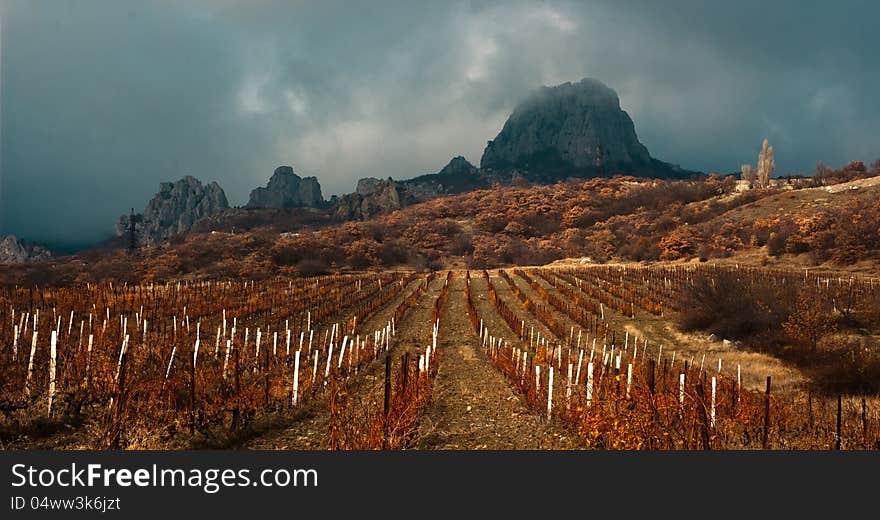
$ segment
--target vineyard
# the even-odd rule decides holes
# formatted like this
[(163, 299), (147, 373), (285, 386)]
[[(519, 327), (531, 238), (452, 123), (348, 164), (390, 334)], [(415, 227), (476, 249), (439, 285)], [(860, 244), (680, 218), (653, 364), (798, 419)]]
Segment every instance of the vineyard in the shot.
[[(256, 281), (224, 281), (126, 285), (108, 283), (54, 288), (8, 288), (0, 291), (0, 445), (5, 449), (177, 449), (211, 447), (293, 449), (457, 449), (505, 448), (648, 449), (880, 449), (880, 408), (873, 374), (880, 312), (880, 280), (804, 271), (705, 265), (624, 266), (601, 265), (423, 273), (385, 272)], [(832, 368), (810, 373), (812, 362)]]

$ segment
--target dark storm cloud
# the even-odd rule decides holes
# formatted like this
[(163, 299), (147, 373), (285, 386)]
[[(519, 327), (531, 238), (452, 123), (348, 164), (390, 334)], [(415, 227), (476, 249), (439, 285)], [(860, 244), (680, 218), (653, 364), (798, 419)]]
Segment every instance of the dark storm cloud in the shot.
[(869, 2), (808, 3), (641, 1), (619, 2), (315, 2), (207, 0), (134, 2), (0, 0), (2, 21), (0, 204), (0, 231), (53, 242), (94, 241), (109, 233), (115, 217), (133, 207), (141, 209), (160, 183), (187, 174), (222, 183), (232, 204), (244, 204), (250, 189), (265, 182), (275, 165), (290, 164), (301, 174), (318, 175), (326, 195), (351, 191), (357, 178), (367, 176), (403, 178), (440, 169), (451, 156), (462, 154), (476, 164), (487, 139), (492, 139), (517, 101), (536, 86), (595, 76), (617, 90), (642, 139), (654, 156), (701, 171), (733, 171), (754, 160), (764, 136), (775, 146), (778, 173), (810, 172), (818, 160), (837, 166), (851, 159), (872, 160), (879, 156), (880, 70), (874, 63), (874, 22), (880, 9)]

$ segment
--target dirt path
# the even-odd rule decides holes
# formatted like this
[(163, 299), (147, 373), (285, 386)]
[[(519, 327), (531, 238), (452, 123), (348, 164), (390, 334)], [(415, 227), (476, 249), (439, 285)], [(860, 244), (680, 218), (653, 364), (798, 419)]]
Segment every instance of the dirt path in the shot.
[[(528, 409), (522, 399), (487, 359), (468, 320), (465, 299), (463, 273), (458, 272), (451, 282), (449, 298), (441, 317), (439, 348), (441, 359), (435, 387), (435, 400), (420, 424), (421, 440), (417, 448), (469, 450), (482, 449), (571, 449), (577, 447), (576, 439), (567, 431), (538, 417)], [(499, 316), (488, 309), (481, 308), (492, 329), (509, 331)], [(486, 303), (486, 286), (481, 280), (472, 280), (474, 292)]]
[[(245, 449), (327, 449), (329, 416), (325, 398), (318, 398), (306, 406), (306, 410), (300, 412), (303, 416), (301, 420), (286, 428), (252, 439), (243, 445)], [(393, 356), (398, 357), (407, 351), (415, 353), (426, 345), (430, 338), (430, 322), (433, 309), (433, 304), (445, 280), (438, 278), (432, 281), (426, 293), (422, 295), (396, 326), (397, 332), (392, 345), (391, 352)], [(381, 362), (373, 362), (359, 374), (352, 377), (348, 383), (349, 392), (353, 397), (368, 392), (379, 381), (385, 366)], [(363, 327), (358, 327), (362, 332), (375, 330), (384, 326), (390, 319), (400, 301), (424, 283), (424, 278), (419, 278), (400, 295), (364, 323)]]

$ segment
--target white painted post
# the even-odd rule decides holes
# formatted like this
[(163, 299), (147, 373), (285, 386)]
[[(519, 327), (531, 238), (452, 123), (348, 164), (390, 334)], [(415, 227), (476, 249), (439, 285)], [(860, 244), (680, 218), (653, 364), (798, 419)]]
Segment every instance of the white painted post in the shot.
[(226, 343), (226, 348), (224, 361), (223, 366), (223, 377), (225, 381), (228, 377), (227, 370), (230, 354), (230, 351), (232, 347), (232, 340), (227, 338)]
[(219, 355), (219, 349), (221, 336), (222, 326), (218, 326), (217, 333), (215, 341), (215, 348), (214, 352), (215, 360)]
[(584, 354), (583, 348), (582, 350), (581, 348), (579, 355), (576, 373), (574, 385), (575, 384), (576, 387), (579, 383), (579, 381)]
[(536, 397), (540, 390), (540, 365), (535, 365)]
[(298, 403), (299, 370), (301, 350), (297, 350), (295, 353), (294, 366), (293, 392), (293, 404), (295, 407)]
[(572, 390), (572, 379), (573, 365), (570, 363), (568, 363), (567, 383), (566, 388), (566, 410), (570, 409), (570, 405)]
[(50, 354), (49, 373), (48, 413), (47, 416), (51, 417), (53, 402), (56, 390), (56, 374), (57, 352), (57, 335), (56, 331), (52, 331), (51, 336)]
[(680, 372), (679, 381), (679, 402), (680, 406), (683, 406), (685, 393), (684, 394), (685, 384), (685, 374)]
[(626, 392), (626, 397), (628, 400), (631, 396), (631, 392), (632, 374), (633, 364), (630, 362), (627, 366)]
[(254, 365), (255, 372), (259, 363), (259, 358), (262, 333), (261, 329), (258, 326), (256, 336), (255, 352)]
[(173, 346), (172, 350), (167, 367), (165, 376), (162, 387), (163, 391), (165, 387), (169, 377), (176, 351), (176, 346)]
[(316, 349), (315, 351), (313, 367), (313, 374), (312, 381), (313, 385), (316, 379), (319, 357), (319, 353), (320, 351)]
[(549, 366), (548, 383), (548, 391), (547, 412), (547, 416), (548, 420), (552, 418), (552, 406), (553, 384), (553, 378), (554, 370), (552, 364)]
[(346, 349), (348, 341), (348, 335), (344, 336), (339, 356), (338, 364), (337, 368), (340, 369), (343, 362), (344, 356)]
[(586, 392), (587, 406), (590, 406), (592, 399), (593, 391), (594, 367), (592, 362), (587, 363), (587, 379)]
[(716, 377), (713, 376), (711, 380), (711, 424), (710, 422), (712, 428), (716, 427), (715, 426), (716, 408)]
[(741, 367), (738, 363), (737, 368), (737, 398), (740, 394), (741, 386)]
[(326, 365), (325, 369), (324, 380), (324, 385), (326, 386), (329, 375), (334, 345), (331, 341), (329, 348)]
[(25, 391), (26, 395), (30, 396), (30, 382), (32, 377), (33, 367), (34, 358), (36, 350), (38, 331), (35, 329), (33, 332), (31, 349), (29, 359), (28, 368), (25, 386)]

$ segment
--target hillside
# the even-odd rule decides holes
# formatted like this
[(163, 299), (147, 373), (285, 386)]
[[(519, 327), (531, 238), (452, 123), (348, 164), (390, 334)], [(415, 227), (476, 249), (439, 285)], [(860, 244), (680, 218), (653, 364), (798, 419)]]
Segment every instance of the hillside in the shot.
[(599, 178), (544, 186), (500, 187), (433, 199), (370, 220), (335, 224), (324, 216), (303, 209), (261, 213), (239, 211), (237, 226), (223, 219), (198, 227), (206, 232), (185, 235), (132, 256), (120, 251), (94, 251), (45, 263), (11, 268), (3, 272), (5, 284), (67, 283), (105, 279), (162, 280), (180, 277), (244, 277), (262, 278), (276, 274), (304, 274), (378, 268), (487, 268), (516, 265), (541, 265), (567, 258), (589, 258), (591, 262), (620, 261), (678, 261), (718, 259), (749, 263), (772, 263), (855, 268), (873, 273), (880, 244), (880, 210), (877, 180), (865, 179), (830, 187), (736, 191), (734, 178), (713, 176), (700, 180), (649, 180), (632, 177)]

